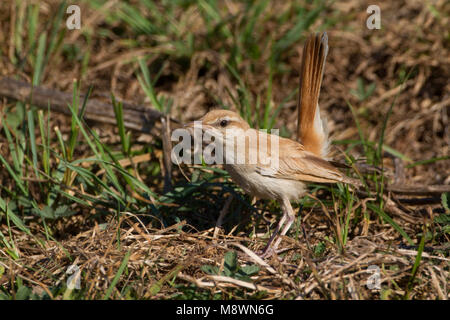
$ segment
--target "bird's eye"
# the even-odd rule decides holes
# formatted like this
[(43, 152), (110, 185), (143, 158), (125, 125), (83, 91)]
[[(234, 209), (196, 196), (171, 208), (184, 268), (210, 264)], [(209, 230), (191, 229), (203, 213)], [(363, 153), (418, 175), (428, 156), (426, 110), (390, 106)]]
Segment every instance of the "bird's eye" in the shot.
[(228, 123), (228, 120), (221, 120), (220, 123), (221, 128), (222, 127), (226, 127)]

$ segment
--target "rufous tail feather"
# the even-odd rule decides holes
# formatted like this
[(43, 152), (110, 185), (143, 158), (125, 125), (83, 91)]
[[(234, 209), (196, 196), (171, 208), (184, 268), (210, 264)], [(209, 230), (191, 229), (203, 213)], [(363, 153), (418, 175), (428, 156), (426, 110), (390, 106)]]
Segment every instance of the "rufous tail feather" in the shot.
[(298, 130), (297, 134), (300, 142), (304, 145), (305, 149), (321, 157), (326, 158), (328, 151), (328, 138), (326, 130), (321, 118), (318, 103), (325, 62), (328, 51), (328, 38), (325, 32), (322, 34), (317, 34), (310, 36), (307, 40), (303, 49), (302, 62), (300, 74), (300, 83), (298, 103)]

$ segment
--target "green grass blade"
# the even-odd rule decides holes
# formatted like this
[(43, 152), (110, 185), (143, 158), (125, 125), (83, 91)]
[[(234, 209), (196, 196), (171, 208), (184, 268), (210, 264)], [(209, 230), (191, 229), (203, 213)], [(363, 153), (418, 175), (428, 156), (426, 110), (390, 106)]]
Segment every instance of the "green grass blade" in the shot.
[(407, 287), (405, 291), (404, 299), (408, 300), (409, 298), (409, 294), (412, 289), (414, 281), (417, 275), (418, 270), (422, 257), (422, 255), (425, 245), (426, 229), (424, 226), (423, 232), (418, 249), (418, 251), (416, 257), (415, 262), (412, 269), (411, 276), (407, 284)]
[(131, 254), (131, 250), (129, 250), (126, 254), (114, 278), (102, 299), (105, 300), (109, 299), (110, 295), (111, 297), (112, 292), (117, 284), (128, 263), (129, 258)]
[(407, 162), (412, 162), (413, 160), (405, 155), (394, 149), (384, 144), (382, 146), (383, 150), (400, 159)]
[(23, 182), (23, 180), (19, 177), (17, 175), (3, 156), (0, 153), (0, 160), (3, 164), (8, 172), (14, 180), (17, 186), (22, 192), (25, 196), (28, 196), (28, 191), (24, 185)]
[[(44, 128), (45, 127), (44, 122), (45, 124), (43, 112), (44, 111), (40, 110), (38, 112), (38, 120), (41, 138), (43, 144), (42, 145), (43, 149), (42, 156), (42, 162), (45, 174), (49, 174), (50, 170), (50, 138), (48, 132), (46, 135), (46, 132)], [(48, 118), (50, 118), (50, 113), (48, 113)], [(49, 124), (46, 125), (49, 126)]]
[(29, 133), (32, 156), (33, 168), (36, 177), (39, 177), (38, 172), (37, 154), (36, 141), (35, 133), (34, 118), (33, 114), (34, 114), (33, 110), (29, 110), (27, 113), (27, 117)]
[(429, 159), (423, 160), (418, 161), (413, 163), (406, 166), (407, 168), (411, 168), (420, 165), (425, 165), (437, 162), (438, 161), (449, 160), (450, 158), (450, 156), (444, 156), (440, 157), (437, 157)]
[(163, 108), (158, 99), (154, 90), (154, 87), (150, 77), (150, 74), (148, 68), (145, 63), (143, 59), (138, 59), (138, 64), (139, 62), (140, 69), (144, 78), (143, 79), (138, 75), (137, 77), (140, 84), (142, 88), (151, 102), (155, 108), (162, 112), (163, 112)]
[(347, 100), (347, 104), (349, 107), (353, 116), (357, 129), (360, 139), (364, 149), (364, 153), (367, 154), (367, 151), (368, 147), (366, 144), (366, 140), (359, 121), (358, 118), (358, 117), (351, 103)]
[(371, 203), (367, 203), (367, 207), (378, 214), (381, 217), (387, 222), (405, 238), (409, 244), (410, 245), (414, 245), (414, 243), (412, 240), (404, 230), (389, 216), (381, 209)]
[(0, 211), (4, 212), (11, 221), (22, 231), (26, 233), (31, 236), (31, 233), (22, 220), (8, 207), (5, 201), (0, 196)]
[(44, 58), (46, 43), (47, 37), (47, 33), (45, 32), (41, 34), (39, 38), (37, 51), (36, 56), (36, 60), (33, 72), (33, 76), (32, 83), (33, 86), (37, 86), (39, 85), (41, 80), (44, 67)]

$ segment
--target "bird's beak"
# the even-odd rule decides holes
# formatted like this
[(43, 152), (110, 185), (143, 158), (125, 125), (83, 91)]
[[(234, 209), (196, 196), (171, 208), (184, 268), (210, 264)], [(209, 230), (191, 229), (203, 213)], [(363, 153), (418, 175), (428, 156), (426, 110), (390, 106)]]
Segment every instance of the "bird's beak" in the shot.
[(203, 131), (205, 130), (212, 129), (213, 127), (209, 125), (203, 124), (202, 120), (200, 119), (193, 122), (190, 122), (184, 125), (183, 127), (186, 129), (191, 130), (195, 128), (199, 128)]
[(202, 120), (195, 120), (197, 121), (190, 122), (184, 125), (183, 128), (189, 131), (191, 135), (194, 135), (196, 130), (194, 129), (201, 129), (202, 132), (205, 129), (203, 125)]

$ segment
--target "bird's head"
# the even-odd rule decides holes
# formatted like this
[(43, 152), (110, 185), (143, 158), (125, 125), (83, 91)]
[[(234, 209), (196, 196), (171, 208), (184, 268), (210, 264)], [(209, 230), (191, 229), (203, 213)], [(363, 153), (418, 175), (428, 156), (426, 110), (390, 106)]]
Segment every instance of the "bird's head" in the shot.
[(227, 110), (218, 109), (210, 111), (197, 121), (186, 124), (185, 127), (190, 128), (194, 128), (194, 124), (201, 127), (203, 131), (211, 130), (216, 132), (218, 131), (224, 135), (227, 133), (232, 133), (240, 131), (244, 131), (250, 128), (249, 124), (243, 119), (235, 112)]

